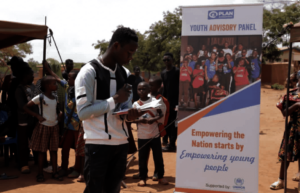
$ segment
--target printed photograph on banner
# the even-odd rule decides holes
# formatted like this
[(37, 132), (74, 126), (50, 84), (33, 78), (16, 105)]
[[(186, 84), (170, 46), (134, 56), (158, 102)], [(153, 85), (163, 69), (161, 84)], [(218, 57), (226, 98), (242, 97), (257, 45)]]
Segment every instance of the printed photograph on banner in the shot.
[(262, 42), (262, 35), (247, 35), (245, 36), (182, 36), (181, 52), (180, 75), (179, 102), (178, 104), (179, 110), (178, 116), (180, 120), (218, 101), (256, 81), (261, 78)]

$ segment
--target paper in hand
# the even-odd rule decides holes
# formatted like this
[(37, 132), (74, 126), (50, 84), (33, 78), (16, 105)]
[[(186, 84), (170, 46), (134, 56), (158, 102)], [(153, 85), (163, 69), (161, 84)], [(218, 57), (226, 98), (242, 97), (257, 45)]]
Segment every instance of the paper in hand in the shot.
[[(161, 97), (160, 99), (152, 101), (153, 102), (148, 103), (138, 107), (137, 109), (141, 110), (142, 111), (146, 111), (150, 109), (159, 109), (161, 106)], [(128, 114), (129, 109), (125, 109), (115, 112), (111, 113), (114, 115), (121, 115)]]

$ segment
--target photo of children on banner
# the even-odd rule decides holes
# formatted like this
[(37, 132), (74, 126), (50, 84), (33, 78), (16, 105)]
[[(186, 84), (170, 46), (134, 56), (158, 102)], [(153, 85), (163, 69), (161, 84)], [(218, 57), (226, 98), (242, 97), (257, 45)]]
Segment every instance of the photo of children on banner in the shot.
[[(181, 49), (185, 51), (181, 58), (180, 70), (179, 105), (180, 110), (196, 110), (201, 109), (217, 101), (222, 99), (235, 92), (260, 79), (261, 69), (261, 56), (258, 50), (254, 47), (250, 47), (247, 49), (243, 43), (239, 42), (237, 37), (232, 37), (230, 42), (224, 40), (231, 38), (227, 38), (219, 37), (215, 39), (211, 38), (207, 41), (202, 37), (201, 41), (211, 42), (225, 42), (222, 44), (207, 45), (201, 44), (197, 47), (190, 45)], [(245, 43), (248, 39), (248, 46), (259, 44), (251, 42), (251, 37), (246, 36), (241, 38)], [(198, 37), (194, 37), (190, 40), (193, 41)], [(198, 52), (193, 52), (194, 50)]]

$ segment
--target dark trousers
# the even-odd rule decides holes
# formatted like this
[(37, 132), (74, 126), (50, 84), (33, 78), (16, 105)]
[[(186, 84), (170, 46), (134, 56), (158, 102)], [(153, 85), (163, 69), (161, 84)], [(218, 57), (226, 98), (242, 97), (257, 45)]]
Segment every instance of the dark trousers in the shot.
[(18, 125), (17, 132), (18, 130), (18, 136), (17, 140), (19, 151), (19, 157), (20, 167), (27, 166), (28, 166), (29, 152), (29, 146), (28, 142), (30, 137), (29, 138), (30, 134), (29, 127), (27, 126), (22, 126)]
[(175, 121), (174, 121), (177, 117), (177, 111), (176, 111), (172, 109), (170, 109), (170, 112), (168, 120), (168, 126), (173, 120), (174, 122), (166, 129), (166, 133), (168, 133), (163, 137), (163, 141), (164, 143), (168, 143), (168, 141), (170, 141), (170, 145), (171, 147), (175, 147), (176, 142), (177, 138), (177, 127), (175, 125)]
[(232, 78), (231, 73), (226, 73), (228, 74), (223, 74), (222, 77), (221, 82), (220, 80), (221, 84), (222, 85), (226, 88), (224, 89), (230, 93), (231, 93)]
[[(79, 131), (75, 131), (68, 129), (66, 129), (66, 134), (65, 132), (63, 141), (64, 139), (62, 146), (62, 162), (61, 166), (63, 170), (67, 171), (69, 162), (69, 153), (71, 148), (76, 146), (76, 141), (77, 143)], [(80, 171), (80, 166), (78, 166), (78, 160), (76, 160), (80, 158), (76, 157), (75, 164), (75, 169), (76, 171)]]
[[(156, 137), (158, 138), (155, 138), (145, 146), (139, 151), (139, 176), (141, 180), (146, 180), (148, 172), (148, 162), (150, 149), (152, 149), (153, 156), (155, 167), (155, 172), (158, 176), (158, 180), (159, 179), (163, 178), (164, 174), (164, 165), (163, 161), (161, 144), (160, 137)], [(150, 139), (138, 139), (138, 147), (140, 148), (147, 143)]]
[(119, 193), (120, 191), (121, 182), (125, 175), (127, 160), (128, 144), (118, 145), (107, 145), (85, 144), (85, 159), (84, 176), (86, 183), (86, 187), (83, 193)]

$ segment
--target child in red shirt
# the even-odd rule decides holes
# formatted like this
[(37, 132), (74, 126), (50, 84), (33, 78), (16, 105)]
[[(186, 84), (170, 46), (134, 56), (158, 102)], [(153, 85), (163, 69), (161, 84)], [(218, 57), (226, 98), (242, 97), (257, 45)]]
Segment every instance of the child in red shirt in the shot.
[(241, 58), (238, 62), (238, 66), (233, 67), (234, 78), (235, 82), (235, 91), (237, 91), (243, 88), (248, 85), (249, 85), (248, 72), (245, 66), (244, 67), (245, 62), (243, 58)]
[(193, 77), (194, 79), (192, 83), (194, 95), (195, 104), (196, 108), (198, 107), (197, 102), (197, 95), (201, 96), (200, 97), (200, 108), (204, 107), (205, 97), (205, 91), (204, 87), (205, 73), (204, 69), (205, 59), (204, 62), (203, 61), (202, 66), (200, 62), (197, 62), (195, 68), (193, 72)]
[[(187, 106), (188, 98), (188, 92), (190, 85), (191, 80), (192, 68), (188, 66), (188, 60), (185, 59), (181, 68), (180, 69), (180, 82), (179, 93), (180, 103), (183, 99), (183, 106)], [(183, 97), (182, 96), (183, 94)]]

